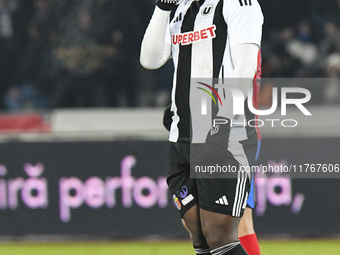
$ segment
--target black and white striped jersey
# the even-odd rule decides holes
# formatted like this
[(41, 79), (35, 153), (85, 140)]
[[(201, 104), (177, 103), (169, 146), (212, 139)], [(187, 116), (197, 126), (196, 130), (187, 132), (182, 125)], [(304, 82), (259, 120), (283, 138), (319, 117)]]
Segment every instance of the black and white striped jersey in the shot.
[(172, 56), (175, 68), (172, 95), (172, 103), (171, 110), (173, 113), (173, 119), (171, 127), (169, 140), (173, 142), (177, 142), (179, 138), (187, 139), (190, 138), (190, 123), (191, 119), (189, 97), (190, 99), (190, 83), (193, 78), (226, 78), (231, 77), (234, 69), (230, 51), (231, 47), (242, 44), (250, 43), (260, 45), (261, 41), (263, 17), (261, 9), (257, 0), (182, 0), (171, 13), (166, 35), (166, 42), (172, 45)]

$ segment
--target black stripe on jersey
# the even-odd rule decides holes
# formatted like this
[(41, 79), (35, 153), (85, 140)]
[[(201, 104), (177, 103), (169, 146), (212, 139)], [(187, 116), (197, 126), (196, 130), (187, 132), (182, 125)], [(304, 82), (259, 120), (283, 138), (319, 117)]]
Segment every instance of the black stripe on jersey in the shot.
[[(178, 110), (177, 115), (181, 118), (178, 124), (179, 134), (179, 138), (187, 138), (191, 137), (191, 129), (190, 120), (191, 122), (189, 99), (190, 90), (191, 72), (192, 44), (188, 45), (179, 45), (179, 53), (177, 71), (177, 80), (176, 87), (175, 100)], [(189, 32), (194, 30), (195, 20), (200, 8), (204, 1), (193, 1), (191, 5), (185, 15), (182, 22), (181, 33)]]
[[(227, 42), (227, 25), (224, 19), (223, 12), (223, 2), (224, 1), (220, 0), (215, 9), (215, 13), (213, 23), (216, 27), (215, 34), (216, 32), (216, 36), (213, 40), (213, 45), (212, 43), (213, 51), (213, 71), (214, 85), (218, 83), (218, 80), (221, 69), (223, 67), (222, 65)], [(216, 116), (218, 108), (213, 104), (213, 113), (212, 111), (213, 116)], [(224, 70), (222, 69), (222, 73), (224, 77)], [(213, 96), (216, 97), (215, 95)]]
[[(239, 0), (240, 5), (242, 6), (245, 4), (247, 7), (248, 3), (247, 0), (241, 0)], [(249, 0), (249, 5), (252, 5), (251, 0)], [(243, 1), (244, 1), (244, 3), (243, 5)]]
[(178, 5), (176, 5), (175, 9), (171, 11), (170, 16), (170, 20), (169, 18), (170, 22), (173, 20), (175, 14), (178, 7)]

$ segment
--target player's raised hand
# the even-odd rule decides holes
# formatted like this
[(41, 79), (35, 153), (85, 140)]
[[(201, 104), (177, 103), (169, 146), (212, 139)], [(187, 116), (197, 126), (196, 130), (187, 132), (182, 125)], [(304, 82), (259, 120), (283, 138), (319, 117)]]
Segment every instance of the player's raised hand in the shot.
[(172, 11), (175, 7), (178, 4), (179, 0), (157, 0), (156, 3), (157, 6), (161, 9), (165, 11)]

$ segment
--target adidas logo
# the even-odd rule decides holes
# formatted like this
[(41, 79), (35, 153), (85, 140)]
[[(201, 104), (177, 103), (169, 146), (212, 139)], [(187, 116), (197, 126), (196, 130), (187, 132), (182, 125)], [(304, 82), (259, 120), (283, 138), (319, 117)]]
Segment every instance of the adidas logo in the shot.
[(178, 2), (178, 0), (160, 0), (161, 2), (169, 4), (177, 4)]
[(182, 20), (182, 13), (180, 13), (176, 18), (173, 23), (174, 23), (178, 22)]
[(230, 205), (228, 203), (227, 197), (224, 195), (223, 197), (218, 200), (215, 201), (216, 204), (226, 205)]

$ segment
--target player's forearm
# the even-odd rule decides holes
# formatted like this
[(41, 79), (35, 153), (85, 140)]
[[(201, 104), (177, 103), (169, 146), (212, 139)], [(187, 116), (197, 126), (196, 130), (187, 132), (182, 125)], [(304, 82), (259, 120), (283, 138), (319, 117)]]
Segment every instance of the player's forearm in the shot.
[[(231, 48), (231, 52), (232, 60), (234, 65), (234, 69), (232, 74), (232, 78), (228, 81), (231, 85), (239, 87), (242, 91), (246, 99), (247, 98), (249, 89), (252, 85), (252, 81), (254, 77), (257, 70), (258, 54), (259, 50), (259, 46), (255, 44), (243, 44), (237, 45)], [(233, 113), (233, 96), (230, 91), (225, 91), (225, 97), (223, 107), (220, 107), (217, 115), (229, 119), (233, 119), (235, 115)]]
[(164, 11), (156, 7), (150, 22), (146, 31), (142, 42), (140, 60), (142, 66), (148, 69), (155, 69), (159, 68), (165, 64), (169, 58), (171, 53), (171, 45), (165, 42), (165, 40), (167, 25), (170, 13), (170, 11)]

